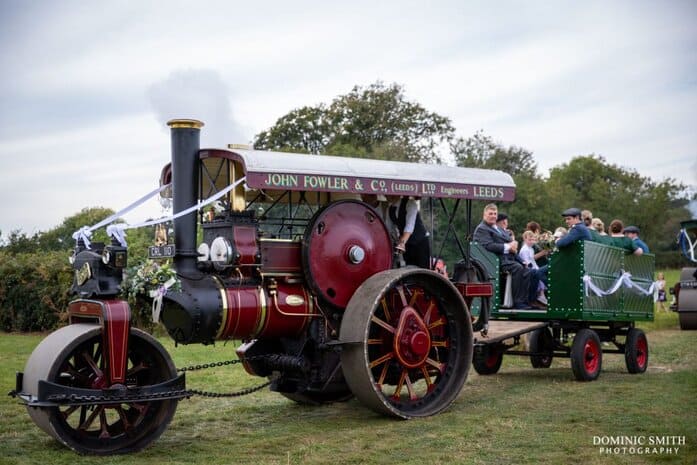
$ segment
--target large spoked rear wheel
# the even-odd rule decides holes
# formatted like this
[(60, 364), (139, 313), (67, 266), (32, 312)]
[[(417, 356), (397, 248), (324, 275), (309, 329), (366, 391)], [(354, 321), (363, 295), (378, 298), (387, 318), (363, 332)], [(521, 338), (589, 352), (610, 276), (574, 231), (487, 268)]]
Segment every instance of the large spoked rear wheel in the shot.
[(602, 350), (599, 337), (597, 333), (590, 329), (583, 328), (578, 331), (574, 338), (570, 354), (572, 369), (576, 379), (580, 381), (592, 381), (598, 378), (602, 365)]
[(349, 302), (341, 326), (341, 340), (344, 344), (341, 359), (345, 378), (354, 395), (365, 405), (377, 412), (406, 419), (434, 415), (449, 406), (458, 395), (466, 379), (472, 358), (472, 326), (467, 308), (460, 294), (449, 281), (437, 273), (418, 268), (383, 271), (373, 276), (360, 286)]
[[(106, 455), (132, 452), (142, 449), (159, 437), (171, 421), (177, 406), (177, 400), (148, 401), (105, 405), (92, 405), (49, 407), (27, 407), (31, 417), (36, 424), (57, 440), (78, 452), (84, 454)], [(104, 388), (104, 375), (105, 359), (101, 326), (74, 323), (51, 334), (37, 346), (27, 363), (24, 374), (23, 390), (33, 395), (38, 394), (38, 380), (44, 380), (76, 388), (97, 389)], [(154, 385), (176, 377), (176, 369), (168, 354), (158, 341), (142, 331), (132, 327), (129, 340), (126, 387)]]

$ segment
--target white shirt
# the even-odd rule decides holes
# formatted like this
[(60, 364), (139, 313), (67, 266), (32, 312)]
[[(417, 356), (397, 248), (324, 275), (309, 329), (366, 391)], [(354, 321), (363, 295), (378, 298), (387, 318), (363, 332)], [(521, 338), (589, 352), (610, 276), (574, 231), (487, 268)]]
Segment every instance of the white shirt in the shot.
[(535, 254), (533, 248), (525, 244), (521, 248), (519, 252), (519, 256), (522, 261), (527, 264), (531, 264), (533, 269), (537, 269), (539, 268), (534, 257)]

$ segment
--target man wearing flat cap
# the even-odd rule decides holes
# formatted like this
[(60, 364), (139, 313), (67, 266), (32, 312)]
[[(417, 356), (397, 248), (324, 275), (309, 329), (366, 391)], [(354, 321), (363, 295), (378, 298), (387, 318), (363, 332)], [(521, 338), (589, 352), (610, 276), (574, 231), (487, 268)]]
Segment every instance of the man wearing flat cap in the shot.
[(649, 253), (649, 247), (644, 241), (639, 238), (639, 233), (640, 231), (638, 227), (634, 226), (628, 226), (624, 228), (623, 232), (625, 236), (630, 238), (637, 246), (643, 250), (643, 253)]
[(568, 233), (556, 241), (556, 246), (562, 248), (572, 244), (578, 240), (592, 240), (590, 232), (581, 218), (582, 214), (581, 210), (577, 208), (569, 208), (562, 213), (568, 229)]

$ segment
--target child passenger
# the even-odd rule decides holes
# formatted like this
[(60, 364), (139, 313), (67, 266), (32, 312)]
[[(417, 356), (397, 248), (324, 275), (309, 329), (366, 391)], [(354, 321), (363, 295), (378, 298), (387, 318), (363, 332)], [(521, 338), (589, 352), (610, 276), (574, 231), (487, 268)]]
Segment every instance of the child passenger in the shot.
[[(526, 267), (536, 270), (540, 268), (539, 267), (535, 259), (535, 255), (534, 246), (537, 242), (537, 235), (533, 232), (528, 230), (523, 233), (523, 238), (524, 244), (521, 248), (518, 255), (520, 259)], [(537, 300), (543, 304), (547, 303), (544, 292), (546, 288), (545, 284), (540, 280), (537, 291), (538, 291)]]

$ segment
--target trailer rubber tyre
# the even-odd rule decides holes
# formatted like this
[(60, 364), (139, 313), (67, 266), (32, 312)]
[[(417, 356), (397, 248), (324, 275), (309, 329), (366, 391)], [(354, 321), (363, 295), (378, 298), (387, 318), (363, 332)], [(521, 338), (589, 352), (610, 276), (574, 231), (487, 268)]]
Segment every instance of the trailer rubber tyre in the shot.
[(436, 414), (449, 406), (459, 394), (467, 376), (472, 358), (473, 335), (470, 316), (463, 298), (451, 282), (436, 272), (410, 267), (377, 273), (365, 281), (351, 298), (342, 320), (340, 333), (342, 370), (347, 383), (359, 401), (376, 412), (405, 419), (430, 416)]
[(627, 334), (625, 345), (625, 361), (629, 373), (633, 374), (644, 373), (646, 370), (648, 365), (649, 353), (647, 337), (643, 331), (632, 327)]
[[(119, 404), (48, 407), (27, 407), (30, 416), (35, 423), (55, 439), (81, 454), (107, 455), (129, 453), (143, 449), (162, 434), (170, 422), (176, 410), (178, 400), (163, 400), (159, 401), (123, 403)], [(91, 324), (73, 324), (62, 328), (52, 333), (43, 340), (32, 353), (25, 367), (23, 383), (23, 391), (34, 396), (38, 395), (38, 381), (43, 380), (79, 388), (94, 389), (103, 375), (105, 354), (103, 348), (102, 327)], [(168, 354), (158, 341), (148, 334), (135, 328), (131, 328), (128, 347), (128, 362), (126, 380), (126, 387), (139, 387), (157, 384), (176, 377), (176, 369)]]
[(476, 372), (481, 375), (492, 375), (497, 373), (501, 366), (503, 358), (503, 353), (488, 345), (475, 348), (473, 358), (473, 366)]
[(598, 378), (602, 365), (602, 351), (599, 336), (594, 330), (584, 328), (579, 330), (576, 334), (574, 338), (570, 354), (572, 370), (576, 379), (580, 381), (592, 381)]
[(543, 354), (545, 355), (531, 355), (530, 358), (531, 364), (533, 368), (548, 368), (552, 365), (553, 358), (554, 340), (550, 330), (547, 328), (540, 328), (531, 332), (529, 340), (529, 351), (532, 353)]

